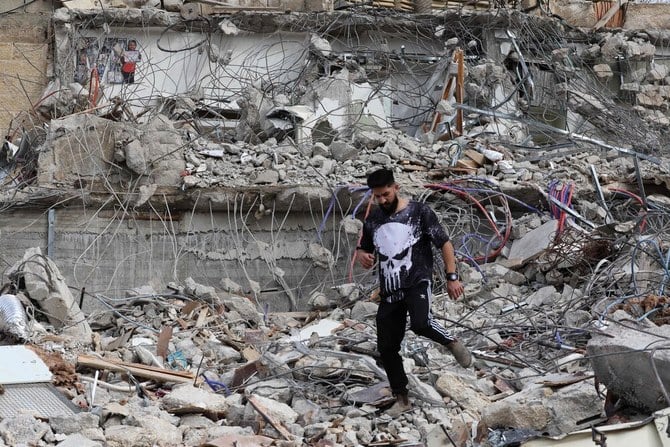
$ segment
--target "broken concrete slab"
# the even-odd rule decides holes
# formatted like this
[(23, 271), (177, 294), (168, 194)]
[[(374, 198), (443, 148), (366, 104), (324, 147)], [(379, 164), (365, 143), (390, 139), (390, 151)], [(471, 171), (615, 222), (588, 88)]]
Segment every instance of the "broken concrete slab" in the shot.
[(539, 227), (530, 231), (519, 240), (514, 241), (507, 257), (510, 259), (518, 259), (525, 263), (537, 257), (549, 247), (553, 241), (558, 227), (558, 220), (550, 220)]
[(525, 447), (591, 447), (596, 442), (601, 442), (613, 447), (626, 447), (632, 445), (643, 445), (649, 447), (667, 447), (667, 418), (670, 411), (666, 409), (655, 413), (652, 418), (647, 418), (637, 421), (609, 424), (578, 431), (555, 437), (542, 437), (520, 444)]
[(596, 390), (592, 380), (582, 381), (572, 385), (557, 387), (549, 387), (542, 384), (542, 377), (538, 377), (533, 384), (529, 384), (521, 391), (506, 398), (493, 403), (484, 409), (482, 413), (482, 421), (489, 428), (512, 428), (536, 430), (554, 435), (558, 435), (576, 430), (587, 421), (601, 413), (603, 403)]
[(657, 327), (628, 320), (619, 322), (611, 322), (604, 332), (594, 334), (587, 346), (587, 353), (598, 381), (606, 386), (609, 393), (623, 400), (627, 405), (647, 411), (661, 410), (669, 405), (668, 387), (670, 387), (670, 357), (667, 349), (670, 345), (670, 326)]
[(91, 344), (92, 331), (85, 317), (74, 298), (63, 276), (55, 263), (43, 254), (39, 247), (35, 247), (26, 251), (21, 263), (13, 266), (10, 276), (15, 276), (23, 280), (29, 297), (37, 303), (45, 313), (50, 323), (65, 333), (77, 338), (81, 343)]
[(491, 404), (490, 399), (485, 395), (477, 390), (475, 384), (475, 378), (449, 371), (445, 371), (440, 375), (435, 384), (436, 389), (443, 395), (452, 399), (467, 412), (476, 417), (479, 417), (484, 409)]
[(183, 384), (178, 386), (173, 387), (172, 391), (165, 396), (161, 401), (161, 407), (165, 410), (174, 414), (197, 413), (202, 413), (218, 417), (222, 417), (226, 412), (228, 408), (228, 404), (225, 396), (213, 393), (193, 386), (188, 384)]

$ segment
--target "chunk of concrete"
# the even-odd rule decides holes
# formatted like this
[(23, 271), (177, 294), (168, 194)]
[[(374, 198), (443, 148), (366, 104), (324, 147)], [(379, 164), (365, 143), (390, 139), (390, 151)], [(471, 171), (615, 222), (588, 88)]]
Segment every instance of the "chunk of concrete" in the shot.
[(24, 445), (39, 445), (40, 440), (50, 431), (49, 425), (27, 414), (20, 414), (17, 416), (4, 419), (0, 424), (0, 435), (6, 444), (11, 446)]
[(12, 268), (10, 275), (23, 278), (26, 291), (31, 299), (35, 300), (48, 317), (50, 323), (59, 329), (63, 329), (66, 334), (75, 337), (80, 341), (86, 343), (91, 343), (92, 332), (90, 327), (56, 264), (49, 258), (42, 254), (40, 247), (34, 247), (26, 250), (22, 261)]
[(231, 293), (222, 297), (221, 301), (230, 311), (234, 311), (240, 314), (240, 315), (244, 320), (253, 322), (256, 324), (260, 324), (263, 320), (263, 314), (259, 312), (256, 306), (249, 298)]
[(606, 331), (606, 335), (595, 333), (587, 346), (587, 353), (598, 381), (606, 386), (608, 390), (630, 406), (646, 411), (655, 411), (670, 406), (664, 395), (670, 388), (670, 326), (653, 327), (626, 321), (625, 326), (612, 323)]
[(274, 170), (269, 169), (259, 172), (253, 182), (255, 184), (277, 184), (279, 181), (279, 173)]
[(59, 447), (102, 447), (103, 444), (99, 442), (91, 440), (87, 438), (81, 434), (77, 433), (67, 436), (63, 441), (58, 444)]
[(175, 414), (196, 413), (219, 414), (223, 414), (227, 411), (228, 405), (224, 396), (185, 384), (176, 386), (161, 400), (161, 407), (168, 412)]
[(358, 153), (358, 149), (345, 141), (333, 141), (330, 145), (330, 151), (333, 158), (338, 161), (341, 162), (355, 158)]
[(596, 64), (598, 65), (594, 65), (593, 70), (597, 77), (598, 77), (602, 79), (607, 79), (612, 77), (613, 76), (613, 72), (611, 68), (608, 64)]
[[(295, 423), (299, 415), (288, 405), (260, 395), (254, 395), (253, 398), (254, 406), (259, 406), (264, 416), (269, 417), (282, 424), (286, 424)], [(250, 395), (249, 399), (251, 399)]]
[(557, 302), (561, 295), (554, 286), (545, 286), (534, 292), (526, 298), (526, 302), (532, 307), (540, 307), (544, 305), (549, 305), (553, 303)]
[(558, 226), (558, 220), (551, 220), (528, 233), (520, 239), (513, 242), (508, 258), (511, 259), (518, 259), (525, 263), (535, 258), (548, 248), (552, 242)]
[(477, 391), (474, 383), (476, 379), (467, 377), (450, 371), (445, 371), (437, 380), (435, 384), (436, 389), (443, 395), (448, 396), (459, 404), (464, 410), (469, 411), (472, 415), (477, 416), (491, 403), (488, 397)]
[(579, 422), (597, 415), (601, 413), (603, 404), (597, 393), (592, 380), (579, 382), (568, 386), (556, 388), (542, 385), (543, 378), (539, 377), (535, 382), (520, 392), (492, 404), (482, 411), (482, 420), (488, 428), (508, 428), (537, 430), (555, 436), (574, 431), (580, 427)]

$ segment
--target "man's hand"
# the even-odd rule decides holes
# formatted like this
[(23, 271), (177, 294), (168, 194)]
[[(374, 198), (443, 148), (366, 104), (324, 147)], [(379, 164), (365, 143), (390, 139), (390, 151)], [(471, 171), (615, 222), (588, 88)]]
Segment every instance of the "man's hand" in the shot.
[(448, 294), (451, 299), (456, 300), (462, 295), (464, 291), (464, 287), (460, 280), (454, 281), (447, 281), (447, 290)]
[(375, 260), (374, 254), (365, 251), (361, 249), (356, 249), (356, 258), (357, 260), (363, 268), (368, 269), (372, 268), (374, 264)]

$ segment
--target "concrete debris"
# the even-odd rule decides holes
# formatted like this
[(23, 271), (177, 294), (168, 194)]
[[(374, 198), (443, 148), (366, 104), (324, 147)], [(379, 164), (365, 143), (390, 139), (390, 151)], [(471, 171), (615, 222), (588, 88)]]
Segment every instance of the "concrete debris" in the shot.
[[(670, 378), (665, 367), (670, 313), (668, 232), (670, 71), (663, 58), (670, 34), (654, 28), (606, 27), (601, 19), (565, 26), (594, 12), (547, 15), (542, 7), (530, 15), (516, 9), (464, 13), (478, 6), (457, 1), (460, 10), (404, 4), (280, 0), (263, 6), (239, 1), (69, 0), (48, 15), (44, 60), (24, 111), (14, 110), (0, 154), (0, 245), (6, 266), (0, 291), (0, 334), (3, 344), (23, 343), (45, 363), (59, 395), (75, 412), (51, 417), (22, 410), (0, 422), (0, 445), (119, 446), (417, 446), (499, 447), (550, 437), (624, 423), (667, 419)], [(475, 366), (464, 371), (447, 350), (408, 331), (400, 349), (409, 381), (409, 400), (393, 418), (386, 411), (395, 403), (377, 352), (375, 317), (380, 301), (377, 280), (351, 263), (364, 220), (374, 199), (365, 185), (366, 174), (381, 166), (392, 169), (404, 195), (429, 203), (449, 232), (466, 292), (460, 301), (449, 300), (442, 265), (434, 272), (434, 315), (474, 352)], [(38, 66), (18, 42), (0, 51), (8, 60), (19, 54), (24, 72)], [(17, 365), (8, 364), (11, 374), (24, 373)]]
[[(549, 387), (541, 383), (534, 383), (526, 385), (522, 391), (491, 404), (485, 408), (482, 414), (482, 421), (488, 428), (504, 428), (511, 427), (532, 430), (554, 436), (590, 426), (593, 419), (599, 418), (602, 411), (602, 402), (592, 381), (580, 381), (575, 384), (557, 385), (550, 383)], [(541, 381), (546, 382), (547, 378), (542, 376)]]
[(607, 387), (608, 396), (611, 402), (621, 401), (619, 405), (624, 404), (647, 411), (656, 411), (670, 406), (667, 389), (670, 380), (664, 367), (666, 360), (664, 347), (667, 342), (667, 326), (646, 325), (625, 319), (614, 321), (601, 333), (594, 336), (587, 345), (587, 352), (598, 380)]
[(92, 332), (90, 327), (56, 264), (43, 254), (38, 246), (26, 252), (21, 262), (13, 266), (8, 274), (15, 284), (24, 283), (25, 293), (31, 301), (35, 302), (48, 318), (50, 323), (56, 328), (75, 337), (83, 344), (90, 344)]

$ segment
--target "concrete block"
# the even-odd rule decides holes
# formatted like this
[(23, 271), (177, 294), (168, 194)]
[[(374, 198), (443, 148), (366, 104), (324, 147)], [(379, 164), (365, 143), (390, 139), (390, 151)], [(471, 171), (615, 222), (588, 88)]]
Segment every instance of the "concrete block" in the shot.
[[(46, 57), (42, 60), (33, 60), (35, 61), (15, 59), (9, 63), (0, 65), (0, 76), (4, 75), (7, 76), (20, 76), (24, 83), (24, 86), (27, 82), (43, 82), (43, 85), (46, 85), (44, 72), (46, 72)], [(20, 85), (17, 80), (17, 85)]]
[(594, 334), (587, 346), (587, 355), (590, 359), (597, 379), (612, 393), (629, 405), (644, 411), (655, 411), (670, 406), (670, 402), (666, 401), (664, 394), (670, 387), (670, 326), (648, 326), (626, 321), (626, 327), (614, 323), (605, 331), (607, 335)]
[(534, 258), (540, 254), (549, 247), (553, 240), (557, 227), (557, 220), (550, 220), (541, 226), (527, 233), (522, 239), (514, 241), (510, 250), (509, 259), (519, 259), (525, 262)]
[(579, 428), (578, 422), (600, 415), (603, 403), (596, 393), (595, 387), (591, 381), (583, 381), (575, 384), (562, 387), (550, 387), (541, 385), (547, 377), (537, 377), (534, 383), (528, 385), (524, 390), (504, 399), (493, 403), (484, 409), (482, 415), (482, 420), (488, 428), (503, 428), (530, 429), (548, 433), (555, 436), (574, 431)]

